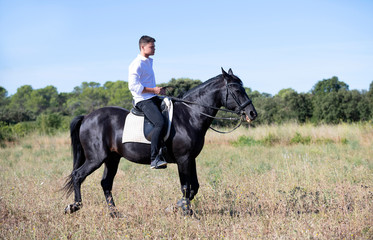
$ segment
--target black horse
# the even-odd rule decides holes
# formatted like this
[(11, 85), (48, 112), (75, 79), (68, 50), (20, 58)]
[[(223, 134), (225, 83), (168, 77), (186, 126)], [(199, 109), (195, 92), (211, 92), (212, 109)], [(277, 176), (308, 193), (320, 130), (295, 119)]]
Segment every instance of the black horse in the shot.
[[(182, 207), (184, 211), (189, 211), (190, 202), (198, 192), (199, 186), (197, 177), (195, 160), (203, 148), (205, 135), (220, 107), (224, 107), (244, 116), (248, 122), (254, 120), (257, 115), (255, 108), (246, 93), (241, 80), (233, 74), (230, 68), (227, 74), (223, 69), (221, 74), (188, 91), (180, 100), (174, 102), (174, 108), (173, 121), (170, 136), (165, 143), (168, 150), (168, 163), (177, 163), (183, 198), (178, 202), (178, 206)], [(69, 176), (63, 189), (65, 190), (68, 196), (74, 191), (76, 201), (65, 208), (65, 213), (72, 213), (82, 208), (81, 185), (87, 176), (100, 167), (104, 162), (105, 168), (101, 183), (111, 216), (118, 216), (111, 192), (114, 178), (117, 172), (119, 161), (122, 156), (133, 163), (150, 164), (150, 144), (138, 143), (122, 143), (122, 136), (124, 123), (129, 111), (118, 107), (104, 107), (84, 116), (78, 116), (73, 119), (70, 126), (74, 162), (72, 172)]]

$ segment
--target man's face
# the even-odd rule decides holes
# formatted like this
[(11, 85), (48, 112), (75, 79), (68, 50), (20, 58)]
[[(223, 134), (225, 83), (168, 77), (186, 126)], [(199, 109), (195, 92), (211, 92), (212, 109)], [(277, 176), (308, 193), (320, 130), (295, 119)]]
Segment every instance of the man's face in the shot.
[(145, 44), (141, 46), (142, 51), (145, 57), (148, 57), (154, 55), (155, 51), (155, 46), (154, 42), (150, 42), (150, 43)]

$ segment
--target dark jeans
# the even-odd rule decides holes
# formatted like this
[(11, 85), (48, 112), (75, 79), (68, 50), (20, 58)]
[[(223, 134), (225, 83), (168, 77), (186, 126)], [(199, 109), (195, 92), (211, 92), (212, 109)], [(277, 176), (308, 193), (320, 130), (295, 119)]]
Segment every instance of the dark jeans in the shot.
[(162, 114), (161, 113), (160, 106), (163, 100), (156, 96), (149, 99), (141, 101), (136, 104), (136, 107), (142, 110), (144, 114), (150, 121), (154, 126), (154, 128), (151, 139), (151, 160), (154, 160), (159, 152), (159, 150), (161, 146), (161, 140), (162, 142), (165, 134), (164, 131), (166, 123), (164, 118)]

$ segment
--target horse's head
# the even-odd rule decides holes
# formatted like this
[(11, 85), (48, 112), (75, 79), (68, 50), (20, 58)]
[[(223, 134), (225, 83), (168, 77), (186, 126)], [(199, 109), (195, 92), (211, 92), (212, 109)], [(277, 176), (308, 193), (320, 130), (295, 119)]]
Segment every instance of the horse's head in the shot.
[(254, 106), (252, 102), (246, 93), (241, 80), (236, 76), (235, 76), (230, 68), (227, 74), (222, 67), (222, 76), (223, 76), (226, 88), (226, 93), (223, 101), (223, 105), (228, 109), (232, 110), (239, 114), (245, 115), (246, 121), (250, 123), (252, 121), (257, 117), (257, 113)]

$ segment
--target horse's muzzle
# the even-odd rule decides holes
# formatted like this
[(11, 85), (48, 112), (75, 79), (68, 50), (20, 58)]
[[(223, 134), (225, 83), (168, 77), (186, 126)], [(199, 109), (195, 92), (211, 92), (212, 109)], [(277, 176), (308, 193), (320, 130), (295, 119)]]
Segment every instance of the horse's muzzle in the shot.
[(245, 120), (249, 123), (251, 123), (257, 116), (257, 115), (256, 111), (250, 111), (249, 114), (245, 114)]

